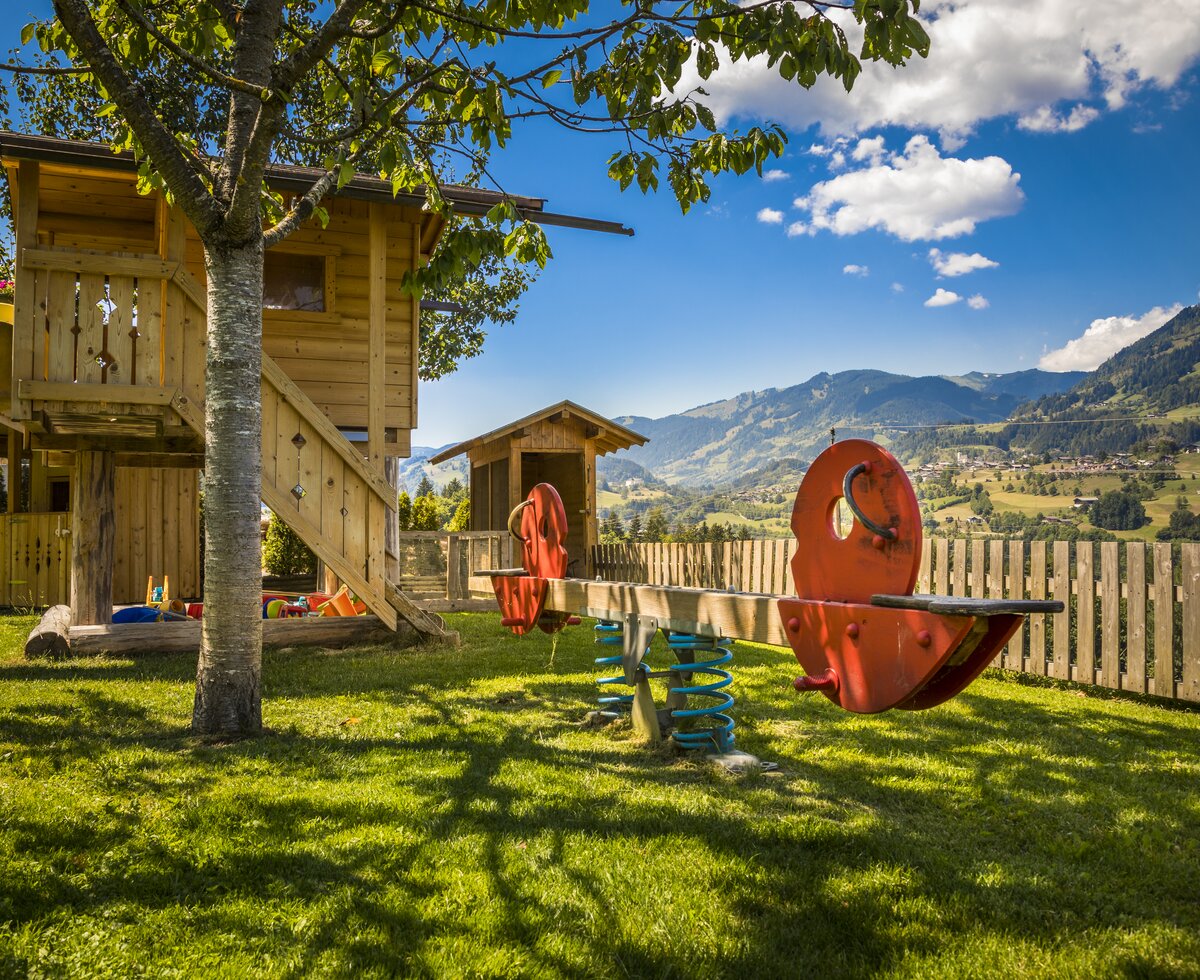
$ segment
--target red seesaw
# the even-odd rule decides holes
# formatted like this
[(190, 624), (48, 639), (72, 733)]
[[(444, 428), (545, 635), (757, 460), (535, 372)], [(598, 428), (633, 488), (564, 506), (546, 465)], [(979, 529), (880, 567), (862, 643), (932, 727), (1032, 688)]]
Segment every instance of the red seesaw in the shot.
[[(796, 597), (566, 579), (566, 514), (557, 491), (548, 484), (537, 484), (510, 517), (509, 528), (522, 544), (522, 568), (488, 571), (503, 615), (502, 622), (520, 636), (537, 627), (552, 634), (585, 614), (612, 624), (625, 622), (626, 652), (621, 660), (627, 684), (649, 693), (643, 682), (651, 676), (681, 677), (680, 665), (655, 673), (642, 665), (649, 639), (660, 629), (672, 640), (711, 638), (710, 653), (721, 640), (740, 639), (790, 646), (805, 672), (793, 682), (798, 691), (818, 690), (840, 707), (856, 713), (875, 713), (895, 708), (918, 710), (936, 706), (964, 690), (994, 658), (1030, 613), (1062, 612), (1062, 602), (1043, 600), (1013, 601), (913, 594), (920, 563), (922, 543), (919, 507), (909, 479), (896, 459), (882, 447), (864, 440), (846, 440), (830, 446), (812, 463), (797, 492), (790, 525), (799, 543), (791, 564)], [(649, 732), (652, 709), (633, 702), (634, 720)], [(672, 693), (710, 693), (728, 683), (671, 688)], [(721, 752), (733, 741), (713, 738)], [(694, 672), (729, 675), (695, 666)]]

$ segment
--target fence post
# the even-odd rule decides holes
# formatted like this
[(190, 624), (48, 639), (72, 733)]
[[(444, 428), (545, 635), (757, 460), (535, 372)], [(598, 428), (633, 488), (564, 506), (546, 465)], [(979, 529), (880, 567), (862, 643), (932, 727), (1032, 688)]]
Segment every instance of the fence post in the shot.
[(1060, 679), (1069, 680), (1071, 676), (1070, 649), (1071, 599), (1071, 582), (1070, 541), (1055, 541), (1053, 548), (1053, 598), (1063, 603), (1063, 611), (1053, 615), (1053, 662), (1052, 675)]
[(1077, 598), (1076, 675), (1074, 679), (1080, 683), (1095, 684), (1095, 609), (1094, 544), (1089, 541), (1079, 541), (1076, 546), (1077, 580)]
[(1100, 685), (1108, 688), (1121, 690), (1120, 654), (1120, 609), (1119, 542), (1102, 542), (1101, 547), (1101, 674)]
[(1144, 542), (1129, 542), (1126, 546), (1127, 605), (1126, 656), (1126, 688), (1141, 693), (1146, 692), (1146, 550)]
[(1180, 697), (1194, 701), (1200, 700), (1200, 543), (1184, 543), (1181, 547), (1183, 648), (1182, 681), (1179, 692)]
[(447, 540), (447, 572), (446, 595), (447, 600), (453, 601), (460, 598), (462, 592), (460, 583), (461, 567), (461, 547), (460, 540), (457, 534), (449, 534)]
[(1153, 550), (1154, 578), (1153, 605), (1155, 622), (1154, 659), (1154, 677), (1153, 694), (1164, 697), (1175, 697), (1174, 636), (1174, 619), (1175, 591), (1172, 556), (1172, 545), (1168, 543), (1155, 543)]

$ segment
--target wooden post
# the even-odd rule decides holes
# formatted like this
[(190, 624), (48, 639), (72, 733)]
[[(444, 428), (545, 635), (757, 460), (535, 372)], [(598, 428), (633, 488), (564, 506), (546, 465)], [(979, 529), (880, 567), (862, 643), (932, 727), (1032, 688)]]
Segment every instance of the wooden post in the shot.
[(8, 463), (7, 484), (7, 513), (12, 514), (17, 512), (21, 486), (21, 461), (22, 443), (20, 433), (10, 429), (8, 433), (7, 454)]
[(112, 452), (79, 451), (76, 455), (75, 487), (72, 496), (72, 554), (71, 605), (75, 625), (101, 625), (110, 623), (112, 616), (112, 594), (115, 540), (115, 458)]
[(371, 466), (379, 472), (384, 472), (384, 453), (386, 410), (386, 290), (387, 284), (386, 261), (386, 212), (383, 204), (371, 204), (369, 211), (368, 257), (368, 327), (367, 382), (368, 455)]
[(14, 316), (11, 374), (11, 405), (10, 414), (13, 419), (30, 418), (30, 403), (18, 398), (20, 380), (41, 379), (43, 365), (33, 363), (36, 310), (36, 272), (22, 269), (23, 250), (37, 247), (37, 226), (40, 173), (38, 161), (23, 160), (18, 164), (17, 196), (14, 206), (16, 221), (14, 249), (15, 267)]

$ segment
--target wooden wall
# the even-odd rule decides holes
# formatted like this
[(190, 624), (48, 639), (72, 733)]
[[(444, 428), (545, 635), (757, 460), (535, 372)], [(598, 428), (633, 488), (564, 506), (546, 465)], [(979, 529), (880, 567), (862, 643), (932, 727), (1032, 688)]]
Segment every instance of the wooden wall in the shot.
[[(551, 482), (562, 497), (568, 520), (568, 551), (572, 561), (571, 575), (591, 575), (591, 550), (598, 540), (598, 526), (596, 517), (595, 438), (587, 434), (587, 427), (581, 420), (572, 418), (555, 422), (544, 418), (469, 451), (472, 470), (472, 531), (503, 530), (510, 512), (537, 482)], [(486, 470), (490, 486), (483, 492), (474, 482)], [(477, 510), (476, 503), (487, 499), (490, 505), (487, 511)], [(507, 479), (497, 478), (497, 468), (507, 467)], [(497, 490), (506, 494), (507, 500), (498, 499)]]
[(113, 588), (113, 601), (118, 604), (143, 602), (148, 577), (153, 575), (157, 584), (161, 584), (164, 575), (170, 575), (172, 597), (196, 598), (200, 592), (200, 551), (198, 470), (183, 468), (118, 468), (116, 476), (116, 535)]

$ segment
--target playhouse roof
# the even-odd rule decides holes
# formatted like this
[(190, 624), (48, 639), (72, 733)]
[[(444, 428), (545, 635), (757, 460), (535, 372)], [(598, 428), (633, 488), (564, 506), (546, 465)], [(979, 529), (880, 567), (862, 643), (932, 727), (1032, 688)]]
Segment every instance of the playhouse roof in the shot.
[[(63, 165), (135, 172), (137, 165), (132, 152), (114, 153), (108, 144), (78, 141), (0, 130), (0, 157), (6, 161), (23, 159)], [(545, 211), (545, 199), (511, 195), (507, 195), (520, 211), (537, 223), (632, 236), (634, 232), (620, 223)], [(424, 193), (418, 192), (393, 193), (391, 182), (359, 173), (337, 192), (339, 196), (362, 200), (422, 208), (425, 203)], [(442, 185), (442, 195), (460, 215), (480, 216), (507, 196), (497, 191), (454, 185)], [(325, 172), (317, 168), (278, 164), (267, 168), (267, 181), (278, 190), (303, 193)]]
[(596, 450), (598, 455), (645, 444), (649, 438), (568, 400), (563, 400), (504, 426), (445, 449), (428, 459), (431, 464), (441, 463), (485, 444), (507, 436), (514, 437), (524, 428), (538, 422), (578, 420), (589, 430), (595, 430)]

